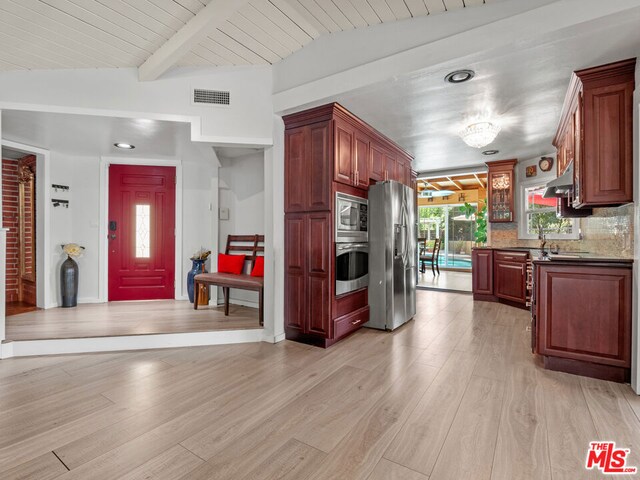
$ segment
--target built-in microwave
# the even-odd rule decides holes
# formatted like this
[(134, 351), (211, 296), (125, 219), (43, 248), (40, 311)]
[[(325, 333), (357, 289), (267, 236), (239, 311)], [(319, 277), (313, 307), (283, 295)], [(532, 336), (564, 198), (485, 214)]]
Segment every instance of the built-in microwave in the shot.
[(367, 243), (336, 243), (336, 250), (335, 270), (336, 288), (335, 294), (340, 295), (354, 291), (368, 286), (369, 248)]
[(337, 191), (336, 196), (335, 211), (336, 211), (335, 228), (335, 242), (368, 242), (368, 200), (343, 193)]

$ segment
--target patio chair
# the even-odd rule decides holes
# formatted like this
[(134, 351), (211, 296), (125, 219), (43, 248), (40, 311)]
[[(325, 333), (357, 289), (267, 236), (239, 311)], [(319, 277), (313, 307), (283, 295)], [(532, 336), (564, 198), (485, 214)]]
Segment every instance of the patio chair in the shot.
[(439, 254), (440, 249), (442, 240), (437, 237), (434, 241), (433, 250), (430, 252), (428, 252), (426, 246), (426, 241), (423, 248), (421, 248), (419, 259), (421, 273), (425, 273), (426, 269), (427, 263), (431, 264), (432, 271), (434, 276), (436, 275), (436, 269), (438, 275), (440, 274), (438, 262)]

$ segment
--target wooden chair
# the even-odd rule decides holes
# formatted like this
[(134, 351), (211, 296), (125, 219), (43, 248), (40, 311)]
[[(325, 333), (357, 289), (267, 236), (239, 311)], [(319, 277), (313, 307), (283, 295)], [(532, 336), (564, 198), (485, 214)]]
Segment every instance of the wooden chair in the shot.
[(421, 249), (419, 259), (420, 265), (420, 269), (421, 273), (425, 273), (427, 263), (431, 264), (432, 271), (434, 276), (436, 275), (436, 269), (438, 275), (440, 274), (438, 262), (439, 256), (442, 240), (438, 238), (434, 239), (434, 244), (432, 252), (428, 252), (426, 246), (426, 241), (423, 248)]
[[(197, 310), (198, 306), (198, 299), (201, 285), (206, 287), (215, 286), (222, 287), (224, 296), (225, 316), (229, 316), (229, 309), (230, 289), (233, 288), (259, 292), (259, 323), (263, 326), (263, 301), (264, 281), (263, 277), (254, 277), (248, 274), (235, 274), (214, 272), (198, 274), (194, 278), (194, 309)], [(253, 268), (258, 255), (264, 256), (264, 235), (228, 235), (225, 254), (241, 254), (243, 253), (247, 255), (246, 261), (250, 261), (250, 266), (249, 273)]]

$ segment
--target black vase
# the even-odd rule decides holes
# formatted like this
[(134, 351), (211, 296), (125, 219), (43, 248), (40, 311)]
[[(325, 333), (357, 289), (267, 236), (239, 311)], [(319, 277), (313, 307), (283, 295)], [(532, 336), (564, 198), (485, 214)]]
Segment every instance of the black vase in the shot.
[(61, 306), (65, 308), (77, 306), (78, 280), (79, 272), (77, 263), (69, 256), (62, 264), (60, 272), (61, 285), (62, 301)]

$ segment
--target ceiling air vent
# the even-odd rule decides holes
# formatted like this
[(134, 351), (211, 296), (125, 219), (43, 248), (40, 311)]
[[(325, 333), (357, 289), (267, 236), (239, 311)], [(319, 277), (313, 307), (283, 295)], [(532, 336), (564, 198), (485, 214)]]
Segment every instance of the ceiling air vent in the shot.
[(230, 106), (230, 92), (228, 91), (211, 90), (201, 89), (193, 89), (193, 104), (203, 105)]

